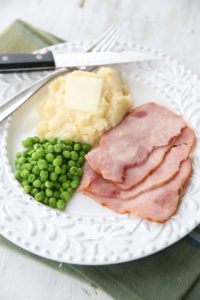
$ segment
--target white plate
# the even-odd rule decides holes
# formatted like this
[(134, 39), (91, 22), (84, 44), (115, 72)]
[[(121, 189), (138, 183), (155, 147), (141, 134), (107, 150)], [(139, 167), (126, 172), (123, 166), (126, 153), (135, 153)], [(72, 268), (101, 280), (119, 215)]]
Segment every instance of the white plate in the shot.
[[(120, 215), (104, 207), (87, 197), (77, 193), (64, 212), (59, 212), (38, 203), (25, 194), (13, 175), (13, 169), (15, 153), (21, 148), (20, 143), (23, 138), (34, 134), (37, 117), (35, 113), (35, 106), (40, 101), (47, 90), (45, 86), (21, 108), (14, 115), (11, 119), (4, 122), (0, 127), (2, 137), (0, 155), (0, 233), (12, 242), (29, 251), (44, 257), (62, 262), (93, 265), (118, 263), (135, 259), (152, 254), (176, 242), (188, 233), (200, 223), (200, 188), (199, 184), (200, 162), (199, 139), (194, 152), (194, 171), (189, 186), (177, 212), (166, 224), (158, 224), (145, 221), (135, 216)], [(168, 106), (183, 116), (195, 130), (198, 137), (200, 130), (200, 81), (198, 77), (182, 65), (164, 55), (137, 45), (124, 43), (116, 45), (115, 50), (135, 50), (157, 54), (162, 60), (154, 63), (148, 62), (130, 64), (116, 67), (129, 87), (133, 96), (134, 104), (137, 105), (151, 100), (155, 100)], [(21, 73), (17, 74), (0, 75), (0, 98), (4, 99), (16, 92), (28, 82), (44, 75), (40, 73)], [(76, 51), (84, 46), (85, 42), (68, 43), (50, 47), (56, 51)]]

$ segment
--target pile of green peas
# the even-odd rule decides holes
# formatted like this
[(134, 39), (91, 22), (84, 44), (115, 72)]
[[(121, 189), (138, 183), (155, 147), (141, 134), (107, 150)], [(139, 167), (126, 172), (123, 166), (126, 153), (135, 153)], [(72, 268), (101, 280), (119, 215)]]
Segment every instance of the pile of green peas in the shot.
[(22, 145), (27, 149), (25, 151), (17, 153), (15, 163), (16, 170), (15, 174), (16, 178), (22, 185), (25, 192), (29, 194), (37, 200), (51, 207), (63, 210), (68, 202), (71, 198), (78, 187), (83, 173), (83, 167), (85, 160), (85, 156), (92, 147), (88, 144), (83, 144), (68, 140), (62, 140), (55, 138), (49, 140), (41, 137), (28, 137), (26, 140), (22, 141)]

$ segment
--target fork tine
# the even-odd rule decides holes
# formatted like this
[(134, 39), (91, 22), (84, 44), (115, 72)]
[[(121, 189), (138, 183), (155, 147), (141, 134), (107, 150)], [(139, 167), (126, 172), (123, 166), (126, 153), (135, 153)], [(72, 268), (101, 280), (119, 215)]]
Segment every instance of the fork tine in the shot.
[(84, 51), (87, 52), (89, 52), (93, 50), (93, 48), (101, 42), (101, 40), (105, 39), (113, 30), (115, 28), (113, 25), (111, 26), (108, 28), (107, 28), (105, 32), (96, 39), (93, 41), (91, 43)]
[(101, 51), (102, 47), (103, 47), (108, 44), (113, 37), (117, 31), (117, 30), (116, 26), (103, 40), (94, 47), (93, 47), (92, 51), (94, 52), (98, 52)]
[(119, 29), (113, 36), (112, 39), (111, 39), (98, 51), (103, 51), (108, 52), (110, 51), (117, 40), (120, 34), (120, 33)]

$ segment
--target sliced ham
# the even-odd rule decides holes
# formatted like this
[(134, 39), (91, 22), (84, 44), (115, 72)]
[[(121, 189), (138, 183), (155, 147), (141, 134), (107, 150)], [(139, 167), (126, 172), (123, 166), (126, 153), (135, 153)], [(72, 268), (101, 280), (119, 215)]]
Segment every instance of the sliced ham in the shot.
[(127, 191), (120, 191), (119, 197), (123, 199), (129, 199), (135, 197), (140, 194), (147, 191), (160, 186), (171, 180), (178, 172), (182, 162), (187, 159), (194, 145), (195, 141), (195, 136), (194, 132), (190, 127), (186, 127), (181, 135), (177, 140), (175, 144), (167, 154), (162, 164), (151, 174), (142, 182)]
[(131, 213), (139, 216), (145, 219), (150, 220), (156, 222), (164, 222), (170, 218), (176, 211), (179, 203), (180, 198), (183, 192), (185, 186), (191, 174), (192, 168), (192, 164), (190, 159), (188, 159), (182, 163), (179, 171), (177, 175), (170, 181), (164, 185), (148, 192), (146, 192), (132, 199), (126, 200), (115, 198), (109, 198), (98, 196), (88, 191), (83, 192), (98, 202), (102, 205), (110, 208), (119, 213)]
[[(162, 185), (171, 180), (178, 172), (182, 161), (187, 159), (191, 151), (195, 141), (195, 136), (194, 132), (191, 128), (187, 127), (183, 130), (181, 135), (176, 141), (174, 145), (171, 149), (167, 154), (162, 164), (151, 174), (141, 183), (126, 191), (123, 191), (111, 181), (104, 179), (101, 175), (96, 173), (94, 176), (90, 177), (91, 181), (87, 186), (87, 190), (92, 193), (100, 196), (109, 197), (116, 197), (122, 199), (130, 199), (135, 197), (142, 193), (150, 190), (154, 188)], [(87, 166), (89, 174), (93, 171)], [(87, 171), (84, 176), (88, 177)]]
[(86, 190), (98, 196), (105, 197), (114, 197), (122, 199), (132, 199), (140, 194), (153, 189), (162, 185), (171, 180), (179, 171), (180, 166), (182, 161), (186, 160), (189, 154), (192, 146), (183, 144), (172, 148), (167, 155), (163, 163), (151, 174), (142, 182), (130, 189), (125, 191), (122, 190), (111, 181), (104, 179), (101, 175), (97, 173), (91, 178), (90, 184), (87, 185)]
[(80, 192), (84, 191), (85, 190), (86, 190), (93, 180), (95, 178), (96, 172), (93, 171), (90, 167), (87, 162), (84, 164), (83, 173), (84, 175), (82, 176), (80, 184), (77, 191)]
[(186, 124), (182, 117), (178, 116), (164, 107), (154, 103), (147, 103), (132, 110), (127, 117), (114, 128), (103, 135), (100, 141), (99, 161), (101, 162), (99, 166), (102, 176), (106, 179), (116, 182), (123, 182), (124, 170), (128, 167), (142, 164), (148, 157), (154, 148), (162, 147), (168, 145), (179, 135)]
[[(122, 183), (115, 182), (115, 185), (120, 189), (124, 190), (128, 190), (140, 182), (144, 179), (155, 169), (161, 164), (167, 152), (168, 152), (172, 145), (169, 146), (161, 147), (153, 150), (146, 161), (142, 164), (138, 166), (131, 167), (126, 169), (124, 173), (124, 178)], [(99, 148), (95, 148), (95, 149), (91, 151), (86, 155), (86, 159), (88, 163), (93, 170), (98, 173), (100, 173), (99, 158)]]
[(99, 162), (98, 157), (99, 159), (99, 147), (97, 148), (95, 148), (90, 151), (85, 157), (89, 165), (92, 169), (98, 173), (100, 173)]
[[(125, 191), (122, 190), (118, 187), (111, 181), (104, 179), (100, 174), (96, 173), (94, 177), (90, 177), (90, 181), (84, 190), (86, 190), (98, 196), (105, 197), (114, 197), (122, 199), (132, 199), (140, 194), (153, 189), (162, 185), (171, 180), (178, 172), (182, 161), (186, 160), (190, 152), (191, 146), (185, 145), (184, 144), (176, 147), (173, 147), (167, 155), (163, 163), (151, 174), (142, 182), (130, 189)], [(88, 176), (86, 172), (86, 178)]]
[(116, 182), (115, 184), (119, 189), (124, 190), (126, 191), (140, 183), (142, 181), (154, 170), (162, 163), (167, 152), (168, 152), (172, 145), (168, 146), (166, 146), (155, 149), (154, 148), (147, 159), (144, 163), (140, 165), (127, 168), (125, 171), (123, 182), (121, 183)]

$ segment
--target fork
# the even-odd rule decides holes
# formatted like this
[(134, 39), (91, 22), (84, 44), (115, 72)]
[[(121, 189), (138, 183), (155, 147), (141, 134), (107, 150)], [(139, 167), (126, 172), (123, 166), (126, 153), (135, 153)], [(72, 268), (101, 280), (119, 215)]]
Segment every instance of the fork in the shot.
[[(22, 105), (34, 94), (44, 85), (50, 80), (57, 76), (69, 71), (78, 70), (90, 71), (96, 68), (95, 66), (84, 66), (77, 68), (63, 68), (54, 71), (48, 74), (40, 79), (29, 85), (14, 96), (9, 99), (4, 103), (0, 107), (0, 122), (2, 121), (15, 111)], [(106, 30), (100, 37), (92, 42), (83, 52), (103, 52), (101, 51), (107, 52), (111, 50), (116, 41), (120, 33), (116, 27), (112, 26)]]

